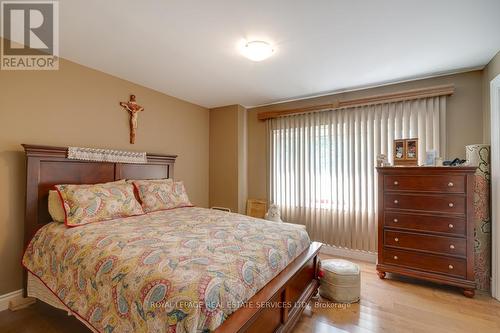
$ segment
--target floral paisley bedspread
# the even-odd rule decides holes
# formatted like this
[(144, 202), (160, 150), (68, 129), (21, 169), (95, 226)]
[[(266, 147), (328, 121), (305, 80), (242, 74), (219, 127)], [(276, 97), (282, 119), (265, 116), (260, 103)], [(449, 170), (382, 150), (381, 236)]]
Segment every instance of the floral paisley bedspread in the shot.
[(36, 276), (61, 299), (64, 304), (99, 332), (197, 332), (214, 330), (233, 312), (251, 297), (308, 247), (310, 240), (305, 230), (299, 226), (262, 220), (230, 213), (194, 207), (183, 208), (69, 228), (60, 223), (50, 223), (39, 230), (29, 245), (23, 258), (23, 265)]

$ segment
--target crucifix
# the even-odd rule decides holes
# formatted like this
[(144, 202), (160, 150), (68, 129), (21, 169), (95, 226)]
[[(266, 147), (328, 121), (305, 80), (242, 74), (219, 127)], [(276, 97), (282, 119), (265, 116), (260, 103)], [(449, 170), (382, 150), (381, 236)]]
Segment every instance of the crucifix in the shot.
[(127, 102), (120, 102), (120, 107), (121, 105), (124, 109), (130, 113), (130, 143), (133, 144), (135, 143), (136, 130), (138, 126), (138, 113), (144, 111), (144, 108), (136, 103), (136, 99), (135, 95), (130, 95), (130, 100)]

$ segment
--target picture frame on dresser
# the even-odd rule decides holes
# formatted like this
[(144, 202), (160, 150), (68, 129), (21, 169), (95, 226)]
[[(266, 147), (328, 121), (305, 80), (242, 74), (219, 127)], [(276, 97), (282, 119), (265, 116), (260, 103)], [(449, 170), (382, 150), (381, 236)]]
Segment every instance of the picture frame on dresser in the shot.
[(405, 159), (406, 154), (405, 149), (406, 148), (405, 144), (405, 140), (394, 140), (393, 148), (394, 154), (394, 161), (404, 161)]
[(393, 157), (395, 166), (418, 166), (418, 138), (412, 138), (410, 139), (398, 139), (394, 140), (393, 145)]
[(389, 272), (462, 288), (463, 294), (468, 297), (473, 297), (475, 293), (474, 262), (474, 221), (473, 192), (475, 167), (377, 167), (378, 177), (378, 260), (376, 268), (380, 278), (384, 279)]
[(418, 139), (407, 139), (409, 140), (405, 140), (405, 144), (406, 160), (409, 161), (417, 161), (418, 159)]

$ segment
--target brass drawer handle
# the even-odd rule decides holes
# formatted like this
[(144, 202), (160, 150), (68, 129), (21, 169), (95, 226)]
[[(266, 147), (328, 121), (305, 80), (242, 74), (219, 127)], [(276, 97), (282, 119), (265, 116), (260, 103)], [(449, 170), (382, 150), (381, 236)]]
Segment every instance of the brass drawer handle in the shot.
[(454, 266), (450, 264), (448, 267), (451, 271), (452, 270), (454, 269)]
[(394, 239), (395, 242), (399, 242), (399, 240), (397, 237), (395, 238)]
[(398, 260), (398, 256), (394, 256), (394, 258), (393, 256), (394, 260)]
[(454, 205), (453, 203), (449, 203), (448, 205), (451, 209), (452, 207), (453, 209)]
[(394, 223), (398, 223), (398, 219), (396, 218), (394, 218), (393, 221)]
[(448, 187), (453, 187), (454, 185), (454, 183), (453, 182), (449, 182), (448, 185)]
[(449, 247), (451, 249), (455, 249), (455, 247), (452, 243)]
[(393, 204), (398, 204), (399, 202), (397, 199), (393, 201), (395, 203)]
[(394, 181), (393, 184), (397, 186), (398, 184), (399, 186), (399, 182), (398, 181)]
[(451, 230), (452, 228), (453, 230), (454, 226), (453, 224), (449, 224), (448, 226)]

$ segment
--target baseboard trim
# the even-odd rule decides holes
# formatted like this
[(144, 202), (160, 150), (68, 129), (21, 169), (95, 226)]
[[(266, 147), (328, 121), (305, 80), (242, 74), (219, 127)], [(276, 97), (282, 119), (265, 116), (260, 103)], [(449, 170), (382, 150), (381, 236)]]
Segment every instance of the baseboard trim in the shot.
[(16, 300), (24, 298), (23, 297), (23, 290), (21, 289), (2, 295), (0, 295), (0, 311), (3, 311), (8, 309), (9, 307), (9, 303)]
[(377, 253), (354, 250), (345, 248), (341, 248), (325, 245), (323, 245), (320, 251), (320, 253), (351, 259), (369, 262), (372, 263), (376, 263), (377, 259)]

